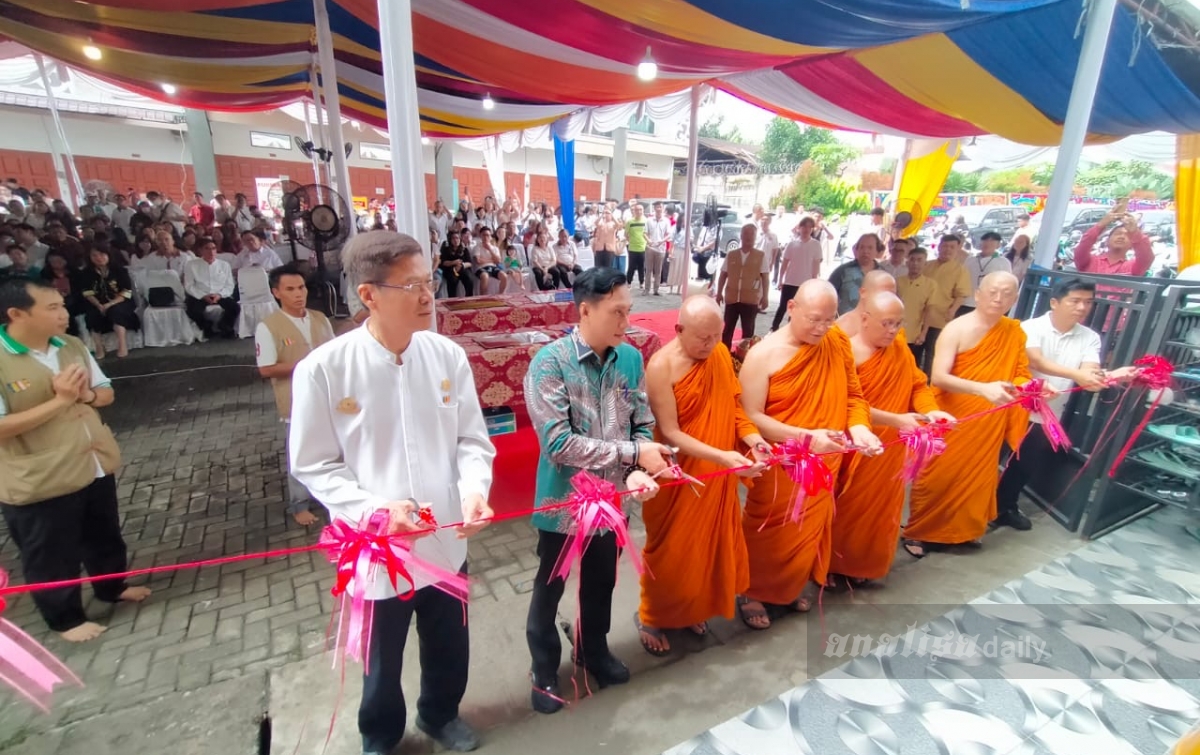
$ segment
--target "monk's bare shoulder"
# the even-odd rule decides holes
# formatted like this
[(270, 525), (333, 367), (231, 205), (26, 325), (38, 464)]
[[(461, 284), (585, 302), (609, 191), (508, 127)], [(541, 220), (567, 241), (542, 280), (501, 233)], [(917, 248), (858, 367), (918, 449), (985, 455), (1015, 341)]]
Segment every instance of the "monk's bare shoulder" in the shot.
[(781, 330), (773, 333), (763, 339), (750, 350), (743, 361), (742, 373), (752, 375), (764, 374), (769, 377), (782, 368), (795, 353), (797, 347), (788, 340), (785, 332)]

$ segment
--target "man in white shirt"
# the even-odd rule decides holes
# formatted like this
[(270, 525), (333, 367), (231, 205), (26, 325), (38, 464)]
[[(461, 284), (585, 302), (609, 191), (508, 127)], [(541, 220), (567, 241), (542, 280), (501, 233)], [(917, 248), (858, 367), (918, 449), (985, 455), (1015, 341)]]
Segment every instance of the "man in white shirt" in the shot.
[[(1020, 323), (1027, 337), (1026, 346), (1031, 374), (1061, 394), (1047, 401), (1060, 419), (1070, 396), (1067, 392), (1076, 385), (1094, 392), (1106, 387), (1108, 378), (1122, 380), (1132, 376), (1134, 369), (1124, 368), (1106, 373), (1101, 367), (1101, 338), (1097, 333), (1081, 324), (1090, 313), (1095, 297), (1095, 284), (1076, 278), (1060, 280), (1052, 289), (1049, 313)], [(1062, 452), (1055, 453), (1041, 429), (1031, 427), (1017, 452), (1013, 455), (1000, 479), (997, 496), (997, 517), (990, 525), (994, 527), (1008, 526), (1018, 530), (1030, 530), (1032, 522), (1017, 508), (1018, 499), (1027, 482), (1035, 473), (1049, 465), (1062, 463)], [(1040, 422), (1036, 416), (1031, 416), (1031, 422)]]
[(956, 316), (961, 316), (972, 311), (976, 308), (975, 296), (984, 277), (992, 272), (1012, 272), (1012, 264), (1000, 251), (1002, 236), (993, 230), (982, 235), (979, 254), (967, 258), (964, 262), (964, 266), (967, 270), (971, 280), (971, 294), (967, 296), (963, 304), (958, 308)]
[[(484, 527), (493, 515), (487, 503), (495, 451), (488, 437), (471, 370), (462, 347), (427, 330), (434, 306), (433, 280), (422, 242), (393, 232), (376, 231), (359, 234), (342, 249), (342, 263), (370, 315), (365, 324), (312, 351), (294, 370), (290, 456), (292, 473), (333, 516), (358, 527), (378, 511), (389, 514), (387, 533), (410, 536), (403, 539), (420, 560), (453, 572), (466, 571), (467, 538)], [(448, 749), (465, 752), (478, 746), (480, 740), (457, 713), (467, 683), (469, 639), (463, 603), (417, 575), (409, 599), (398, 598), (385, 573), (366, 584), (360, 573), (355, 584), (374, 605), (369, 647), (358, 719), (364, 753), (392, 752), (403, 736), (407, 712), (400, 684), (404, 650), (412, 615), (416, 613), (422, 672), (416, 726)], [(429, 529), (418, 517), (418, 507), (427, 508), (441, 526), (462, 522), (456, 529)]]
[(182, 235), (185, 225), (189, 218), (180, 205), (176, 204), (166, 193), (160, 194), (152, 191), (147, 193), (147, 198), (154, 208), (152, 213), (157, 222), (164, 221), (171, 223), (177, 235)]
[(775, 233), (771, 230), (772, 222), (772, 215), (764, 215), (759, 222), (760, 230), (756, 244), (757, 248), (763, 252), (771, 267), (773, 280), (778, 281), (783, 247)]
[(186, 269), (187, 263), (196, 259), (195, 255), (191, 252), (178, 250), (170, 233), (166, 231), (159, 231), (156, 235), (156, 247), (155, 252), (144, 257), (134, 259), (130, 264), (130, 268), (140, 268), (148, 270), (172, 270), (179, 274), (182, 281)]
[(650, 279), (643, 281), (643, 294), (649, 294), (652, 290), (654, 295), (660, 295), (659, 288), (661, 280), (663, 263), (667, 249), (667, 243), (671, 235), (671, 227), (670, 220), (664, 215), (664, 207), (662, 202), (654, 202), (653, 207), (654, 216), (646, 221), (646, 273)]
[(788, 302), (793, 299), (799, 287), (807, 280), (820, 277), (820, 267), (823, 256), (822, 244), (812, 236), (816, 223), (811, 217), (803, 217), (798, 227), (799, 236), (793, 239), (787, 246), (782, 255), (782, 264), (778, 274), (781, 299), (770, 330), (774, 331), (779, 328), (786, 313)]
[[(260, 375), (271, 381), (282, 423), (290, 423), (292, 397), (291, 380), (296, 364), (314, 348), (332, 340), (334, 336), (331, 324), (324, 314), (306, 308), (308, 291), (304, 274), (295, 262), (271, 269), (269, 276), (270, 291), (280, 304), (280, 308), (258, 324), (255, 334), (256, 356)], [(312, 496), (289, 472), (287, 476), (289, 498), (287, 511), (301, 526), (309, 526), (318, 520), (311, 511)]]
[(245, 267), (262, 267), (269, 271), (281, 266), (283, 262), (272, 248), (264, 245), (265, 235), (262, 231), (252, 230), (241, 233), (242, 250), (238, 255), (232, 267), (235, 272)]
[(239, 193), (235, 195), (235, 206), (232, 212), (232, 219), (237, 226), (239, 233), (254, 229), (257, 224), (257, 219), (254, 215), (247, 202), (247, 199), (244, 194)]
[(222, 309), (222, 315), (215, 329), (226, 339), (236, 338), (235, 326), (241, 306), (232, 298), (235, 286), (233, 274), (229, 264), (217, 258), (215, 243), (208, 237), (197, 246), (201, 257), (187, 261), (184, 272), (185, 305), (188, 316), (199, 326), (206, 336), (211, 338), (214, 334), (214, 325), (205, 315), (209, 307), (216, 305)]
[(114, 195), (115, 207), (110, 214), (110, 218), (114, 228), (120, 229), (126, 236), (130, 243), (134, 242), (132, 235), (130, 223), (137, 211), (128, 205), (126, 198), (122, 193)]
[(40, 241), (35, 230), (27, 224), (22, 223), (13, 227), (15, 241), (23, 247), (28, 256), (28, 263), (31, 267), (45, 268), (45, 259), (50, 247)]

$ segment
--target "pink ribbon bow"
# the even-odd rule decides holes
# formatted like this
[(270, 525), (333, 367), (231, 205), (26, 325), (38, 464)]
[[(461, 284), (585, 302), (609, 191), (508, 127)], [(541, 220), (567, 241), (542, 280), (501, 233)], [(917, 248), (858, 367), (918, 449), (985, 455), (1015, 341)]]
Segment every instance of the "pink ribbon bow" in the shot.
[(1042, 378), (1032, 380), (1016, 389), (1015, 395), (1020, 406), (1032, 414), (1036, 414), (1040, 418), (1040, 422), (1052, 448), (1056, 451), (1063, 451), (1071, 448), (1071, 442), (1057, 415), (1049, 405), (1044, 394), (1047, 386)]
[(607, 529), (613, 530), (619, 547), (627, 552), (638, 574), (644, 573), (644, 567), (639, 550), (629, 534), (625, 516), (621, 508), (620, 495), (613, 484), (586, 471), (581, 471), (570, 480), (574, 491), (568, 498), (566, 511), (571, 520), (567, 546), (561, 552), (551, 576), (551, 580), (560, 578), (566, 580), (575, 564), (581, 561), (589, 537)]
[(945, 436), (952, 428), (952, 424), (943, 418), (927, 423), (921, 424), (913, 430), (901, 430), (899, 436), (906, 448), (905, 462), (899, 478), (906, 484), (915, 482), (926, 465), (946, 450)]
[(798, 524), (802, 519), (806, 500), (825, 491), (831, 491), (833, 486), (832, 472), (819, 455), (811, 452), (811, 437), (805, 436), (803, 440), (791, 438), (776, 446), (776, 461), (781, 465), (790, 478), (796, 485), (795, 494), (789, 508), (789, 519)]
[(1170, 386), (1174, 367), (1168, 360), (1158, 355), (1146, 355), (1136, 360), (1132, 365), (1138, 368), (1132, 382), (1151, 388), (1160, 390)]
[[(79, 678), (72, 673), (69, 668), (27, 634), (11, 622), (0, 618), (0, 680), (44, 712), (49, 712), (54, 686), (61, 683), (83, 686)], [(0, 568), (0, 590), (8, 585), (8, 574)], [(5, 608), (5, 601), (0, 596), (0, 613)]]
[[(338, 518), (322, 531), (318, 544), (330, 562), (336, 565), (336, 581), (330, 593), (342, 599), (338, 622), (335, 659), (341, 655), (366, 664), (370, 643), (373, 609), (373, 602), (365, 595), (382, 567), (391, 585), (401, 599), (410, 600), (415, 593), (415, 579), (424, 579), (448, 594), (464, 602), (468, 601), (469, 587), (466, 575), (452, 572), (419, 559), (412, 553), (410, 540), (402, 535), (387, 535), (387, 529), (391, 514), (386, 510), (377, 510), (364, 520), (361, 526), (357, 528)], [(407, 583), (407, 588), (402, 591), (400, 584)]]

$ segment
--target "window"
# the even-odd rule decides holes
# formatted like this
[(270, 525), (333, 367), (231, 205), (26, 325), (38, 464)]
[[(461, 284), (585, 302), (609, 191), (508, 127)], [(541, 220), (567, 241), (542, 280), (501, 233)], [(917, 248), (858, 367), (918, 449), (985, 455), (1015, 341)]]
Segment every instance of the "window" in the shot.
[(288, 150), (292, 149), (292, 140), (288, 135), (254, 131), (250, 131), (250, 142), (253, 147), (260, 148), (278, 150)]
[(647, 116), (638, 121), (636, 114), (630, 117), (629, 130), (636, 133), (654, 134), (654, 123), (652, 119)]
[(360, 156), (362, 159), (386, 162), (390, 162), (391, 158), (390, 144), (376, 144), (360, 142), (359, 147)]

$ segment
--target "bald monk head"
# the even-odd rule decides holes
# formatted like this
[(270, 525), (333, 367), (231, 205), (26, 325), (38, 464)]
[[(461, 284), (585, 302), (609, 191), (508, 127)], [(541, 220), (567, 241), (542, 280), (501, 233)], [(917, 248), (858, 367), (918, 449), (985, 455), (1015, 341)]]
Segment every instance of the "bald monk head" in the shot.
[(902, 327), (905, 309), (902, 300), (894, 293), (882, 291), (860, 300), (861, 311), (860, 315), (859, 340), (875, 349), (886, 348), (891, 344)]
[(694, 295), (685, 300), (679, 312), (678, 322), (675, 327), (676, 337), (680, 347), (687, 357), (696, 361), (706, 360), (720, 341), (723, 329), (723, 316), (720, 306), (708, 295)]
[(837, 321), (837, 293), (833, 285), (824, 280), (811, 279), (804, 282), (799, 288), (795, 296), (788, 304), (787, 310), (790, 318), (789, 329), (793, 338), (801, 343), (814, 345), (820, 342)]
[(853, 337), (858, 332), (866, 301), (876, 294), (887, 292), (895, 294), (897, 290), (895, 278), (889, 273), (880, 269), (868, 271), (864, 276), (859, 291), (860, 292), (858, 303), (855, 309), (842, 315), (837, 322), (838, 326), (849, 336)]
[(1009, 272), (997, 271), (988, 274), (982, 278), (976, 296), (977, 311), (987, 320), (997, 320), (1008, 313), (1017, 300), (1019, 285), (1018, 278)]

